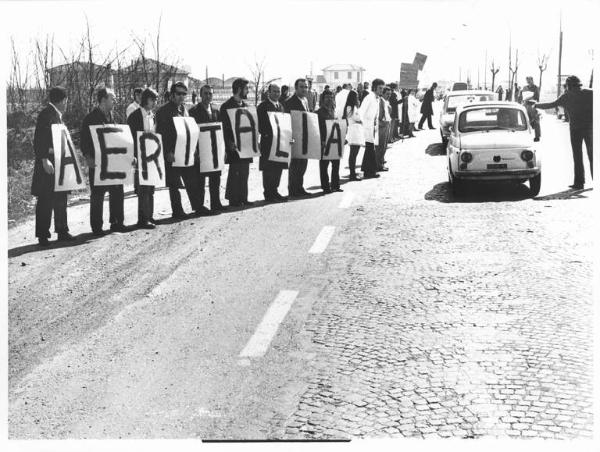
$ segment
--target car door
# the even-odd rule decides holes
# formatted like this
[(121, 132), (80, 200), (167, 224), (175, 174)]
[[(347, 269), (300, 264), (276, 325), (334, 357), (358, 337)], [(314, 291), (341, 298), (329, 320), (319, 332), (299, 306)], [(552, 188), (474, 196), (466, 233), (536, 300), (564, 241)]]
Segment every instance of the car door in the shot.
[(450, 135), (447, 148), (448, 162), (449, 168), (452, 173), (454, 173), (458, 167), (458, 157), (460, 150), (460, 139), (458, 133), (457, 120), (457, 116), (456, 112), (454, 116), (454, 120), (452, 123), (450, 131)]

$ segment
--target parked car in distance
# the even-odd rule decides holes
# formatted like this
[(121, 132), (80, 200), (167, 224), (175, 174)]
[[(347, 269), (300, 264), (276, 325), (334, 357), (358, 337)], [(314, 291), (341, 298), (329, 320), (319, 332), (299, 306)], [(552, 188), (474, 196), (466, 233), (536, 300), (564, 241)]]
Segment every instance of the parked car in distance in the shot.
[(467, 90), (468, 90), (468, 84), (465, 82), (455, 82), (452, 87), (452, 91)]
[(510, 180), (521, 182), (529, 181), (531, 196), (538, 196), (541, 184), (541, 158), (534, 148), (533, 133), (529, 123), (525, 107), (514, 102), (488, 101), (466, 104), (457, 108), (447, 148), (448, 162), (448, 177), (454, 193), (459, 194), (465, 192), (468, 181), (502, 181)]
[(490, 91), (480, 90), (462, 90), (460, 91), (450, 91), (445, 96), (441, 112), (440, 113), (440, 133), (443, 144), (446, 144), (450, 135), (450, 127), (454, 120), (455, 113), (458, 106), (468, 103), (476, 102), (498, 100), (498, 95)]

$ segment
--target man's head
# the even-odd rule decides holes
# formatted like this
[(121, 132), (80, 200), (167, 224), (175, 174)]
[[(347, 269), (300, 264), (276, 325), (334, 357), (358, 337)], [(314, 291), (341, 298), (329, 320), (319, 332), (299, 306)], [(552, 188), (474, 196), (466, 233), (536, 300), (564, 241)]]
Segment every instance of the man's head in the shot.
[(534, 85), (534, 81), (532, 76), (528, 76), (526, 77), (526, 81), (528, 85), (528, 86), (532, 86)]
[(187, 86), (182, 82), (177, 82), (172, 85), (170, 90), (171, 96), (171, 101), (179, 106), (183, 105), (185, 103), (185, 99), (187, 95)]
[(389, 100), (389, 99), (391, 95), (391, 89), (389, 86), (385, 86), (383, 89), (383, 91), (382, 95), (385, 100)]
[(434, 90), (436, 89), (438, 85), (437, 84), (435, 81), (432, 85), (431, 89)]
[(281, 94), (281, 90), (277, 84), (269, 84), (267, 93), (270, 100), (274, 102), (278, 102), (278, 100)]
[(381, 79), (377, 78), (372, 81), (372, 92), (376, 94), (377, 96), (381, 96), (383, 92), (383, 88), (385, 84), (385, 82)]
[(397, 91), (398, 85), (395, 83), (391, 83), (389, 86), (391, 90), (395, 91), (396, 89)]
[(328, 109), (332, 109), (333, 108), (334, 98), (333, 92), (329, 91), (325, 91), (323, 94), (323, 107)]
[(62, 87), (58, 86), (50, 89), (49, 94), (49, 100), (58, 110), (62, 112), (66, 109), (67, 99), (67, 91)]
[(330, 90), (330, 86), (329, 85), (325, 85), (324, 90), (325, 91), (326, 91)]
[(301, 98), (305, 97), (307, 95), (308, 87), (306, 79), (302, 78), (298, 78), (295, 82), (294, 86), (296, 95)]
[(133, 90), (133, 98), (135, 102), (141, 105), (141, 100), (142, 92), (144, 91), (143, 88), (138, 87)]
[(309, 91), (311, 88), (312, 90), (312, 80), (311, 78), (307, 78), (307, 83)]
[(201, 102), (206, 105), (210, 104), (212, 102), (213, 94), (213, 88), (209, 85), (203, 85), (200, 90), (200, 92)]
[(97, 92), (97, 101), (99, 106), (103, 111), (108, 112), (112, 111), (114, 105), (115, 99), (115, 95), (113, 90), (109, 88), (100, 88)]
[(577, 76), (573, 75), (570, 75), (565, 81), (565, 86), (567, 90), (580, 90), (582, 86), (582, 84), (580, 80)]
[(143, 90), (140, 96), (140, 105), (145, 109), (149, 111), (155, 107), (158, 97), (158, 93), (151, 88), (147, 88)]
[(357, 91), (360, 93), (363, 89), (363, 85), (360, 83), (358, 83), (357, 87)]
[(369, 82), (364, 82), (363, 84), (363, 88), (366, 90), (370, 89), (369, 88)]
[(249, 91), (249, 81), (244, 78), (238, 78), (233, 81), (232, 88), (233, 95), (238, 97), (241, 99), (246, 99)]

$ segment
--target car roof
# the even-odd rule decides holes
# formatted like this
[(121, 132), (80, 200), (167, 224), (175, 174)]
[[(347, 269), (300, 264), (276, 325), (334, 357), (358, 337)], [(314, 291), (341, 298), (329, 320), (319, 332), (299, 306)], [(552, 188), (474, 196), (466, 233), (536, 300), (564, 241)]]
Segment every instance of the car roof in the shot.
[(451, 91), (447, 93), (446, 92), (446, 97), (450, 97), (466, 95), (472, 95), (491, 94), (495, 94), (494, 92), (486, 90), (459, 90), (455, 91)]
[(457, 115), (463, 111), (469, 109), (479, 107), (502, 107), (506, 108), (507, 107), (517, 109), (526, 112), (525, 107), (520, 104), (516, 102), (498, 101), (479, 101), (459, 106), (456, 112)]

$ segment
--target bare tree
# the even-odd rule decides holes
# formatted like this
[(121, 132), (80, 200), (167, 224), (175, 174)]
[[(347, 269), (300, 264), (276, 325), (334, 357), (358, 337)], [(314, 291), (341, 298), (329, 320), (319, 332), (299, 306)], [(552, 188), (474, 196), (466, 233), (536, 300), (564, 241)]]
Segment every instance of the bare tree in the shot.
[(266, 67), (265, 62), (266, 57), (264, 57), (259, 61), (255, 54), (255, 59), (254, 64), (250, 66), (250, 70), (255, 91), (254, 95), (254, 99), (255, 105), (258, 105), (261, 88), (261, 81), (264, 89), (264, 71)]
[(539, 71), (539, 83), (538, 88), (541, 93), (542, 85), (542, 80), (543, 72), (546, 71), (549, 58), (549, 55), (545, 54), (544, 54), (540, 57), (538, 54), (537, 63)]
[(9, 83), (8, 90), (8, 100), (10, 103), (13, 111), (19, 108), (25, 110), (27, 102), (27, 89), (29, 86), (29, 62), (27, 59), (25, 68), (23, 69), (21, 62), (20, 53), (17, 49), (13, 38), (11, 36), (11, 62)]
[(510, 76), (509, 81), (510, 85), (509, 87), (511, 95), (510, 99), (506, 99), (509, 100), (516, 100), (516, 95), (518, 94), (514, 92), (514, 85), (517, 79), (517, 74), (519, 66), (518, 55), (518, 49), (516, 49), (515, 53), (515, 57), (514, 66), (513, 68), (512, 61), (510, 66), (509, 67), (509, 72)]
[(495, 79), (497, 74), (500, 70), (500, 69), (499, 65), (498, 67), (495, 66), (495, 62), (493, 59), (490, 67), (490, 71), (492, 75), (492, 83), (491, 90), (494, 91), (495, 83)]

